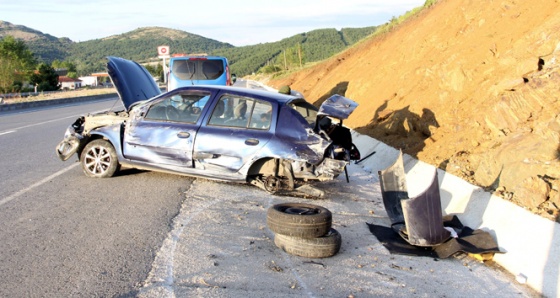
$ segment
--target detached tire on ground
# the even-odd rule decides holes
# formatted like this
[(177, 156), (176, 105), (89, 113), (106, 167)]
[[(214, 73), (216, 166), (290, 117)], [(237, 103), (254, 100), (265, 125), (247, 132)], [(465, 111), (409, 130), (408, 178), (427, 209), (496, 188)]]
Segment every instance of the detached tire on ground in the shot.
[(276, 246), (288, 253), (293, 255), (310, 258), (324, 258), (333, 256), (340, 250), (341, 244), (341, 234), (336, 230), (332, 228), (326, 235), (317, 238), (307, 239), (276, 234), (274, 240)]
[(284, 203), (275, 205), (269, 208), (267, 214), (267, 224), (270, 230), (277, 234), (294, 237), (305, 238), (313, 238), (320, 237), (328, 233), (332, 224), (332, 215), (330, 211), (323, 207), (315, 205), (302, 203)]

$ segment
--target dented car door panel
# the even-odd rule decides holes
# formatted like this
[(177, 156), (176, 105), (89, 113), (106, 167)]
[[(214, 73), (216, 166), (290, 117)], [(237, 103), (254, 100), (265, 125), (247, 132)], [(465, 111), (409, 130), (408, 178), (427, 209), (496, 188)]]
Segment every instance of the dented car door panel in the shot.
[(205, 169), (211, 168), (220, 169), (232, 172), (237, 172), (247, 163), (254, 159), (259, 157), (258, 153), (267, 143), (270, 138), (270, 134), (264, 131), (260, 131), (237, 128), (219, 127), (203, 126), (198, 133), (195, 145), (195, 150), (194, 155), (195, 161), (200, 168)]
[(123, 150), (124, 157), (133, 161), (140, 161), (154, 163), (164, 165), (175, 165), (187, 167), (192, 167), (192, 151), (195, 135), (196, 137), (196, 125), (189, 125), (182, 123), (171, 123), (142, 120), (127, 125), (124, 135)]

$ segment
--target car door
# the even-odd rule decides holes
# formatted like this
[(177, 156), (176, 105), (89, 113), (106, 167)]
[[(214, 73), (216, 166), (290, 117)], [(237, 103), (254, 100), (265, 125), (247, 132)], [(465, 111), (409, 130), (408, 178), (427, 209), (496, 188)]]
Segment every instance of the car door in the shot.
[(252, 97), (229, 93), (223, 93), (216, 101), (216, 105), (205, 124), (201, 126), (196, 138), (193, 155), (195, 160), (205, 169), (209, 171), (216, 171), (237, 172), (248, 162), (258, 157), (259, 152), (271, 138), (274, 130), (275, 116), (277, 107), (270, 102)]
[(126, 125), (123, 141), (123, 155), (130, 160), (148, 163), (164, 168), (174, 166), (193, 168), (192, 157), (193, 145), (203, 114), (211, 96), (211, 92), (198, 90), (187, 90), (158, 99), (145, 108), (137, 117), (133, 117)]

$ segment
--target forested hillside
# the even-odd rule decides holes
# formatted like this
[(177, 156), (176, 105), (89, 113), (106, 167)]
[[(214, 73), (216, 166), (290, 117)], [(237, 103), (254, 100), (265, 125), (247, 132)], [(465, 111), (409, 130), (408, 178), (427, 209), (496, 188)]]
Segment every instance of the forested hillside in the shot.
[(301, 57), (301, 63), (313, 62), (323, 60), (330, 57), (374, 32), (377, 27), (366, 27), (364, 28), (344, 28), (339, 31), (335, 29), (322, 29), (300, 34), (272, 43), (260, 44), (242, 47), (223, 49), (219, 49), (214, 52), (217, 55), (228, 57), (232, 66), (232, 70), (241, 76), (249, 74), (258, 70), (262, 67), (267, 65), (276, 66), (283, 68), (289, 68), (292, 66), (299, 66)]
[(117, 56), (137, 61), (141, 63), (157, 60), (157, 47), (161, 45), (169, 45), (172, 53), (206, 53), (210, 55), (218, 55), (227, 57), (230, 62), (232, 72), (242, 76), (256, 72), (263, 67), (269, 66), (271, 70), (288, 69), (298, 66), (302, 63), (320, 61), (340, 52), (351, 45), (373, 33), (377, 27), (333, 29), (322, 29), (300, 34), (274, 42), (240, 47), (210, 39), (183, 31), (158, 27), (152, 27), (140, 28), (129, 32), (100, 39), (81, 42), (73, 42), (67, 38), (59, 38), (22, 26), (0, 21), (0, 38), (9, 35), (24, 41), (35, 55), (39, 61), (50, 63), (54, 60), (68, 61), (76, 65), (77, 75), (84, 75), (105, 70), (106, 56)]

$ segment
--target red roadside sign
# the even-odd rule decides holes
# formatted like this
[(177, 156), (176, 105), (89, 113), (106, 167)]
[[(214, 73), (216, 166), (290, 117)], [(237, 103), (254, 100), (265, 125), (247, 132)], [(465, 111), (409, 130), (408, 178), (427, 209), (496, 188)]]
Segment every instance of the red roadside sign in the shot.
[(159, 58), (169, 58), (170, 56), (169, 46), (158, 46), (157, 51), (158, 49), (158, 54)]

